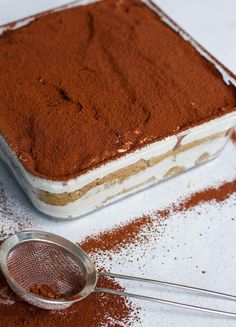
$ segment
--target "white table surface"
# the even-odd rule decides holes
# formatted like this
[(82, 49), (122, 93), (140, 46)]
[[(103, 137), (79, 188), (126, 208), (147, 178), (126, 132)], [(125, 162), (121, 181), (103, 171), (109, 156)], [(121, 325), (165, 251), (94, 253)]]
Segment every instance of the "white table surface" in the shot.
[[(165, 221), (166, 226), (160, 226), (161, 236), (156, 241), (152, 240), (145, 245), (140, 245), (133, 250), (131, 246), (120, 253), (114, 253), (110, 262), (105, 252), (101, 257), (100, 263), (115, 272), (127, 273), (179, 282), (236, 294), (236, 218), (236, 193), (225, 202), (218, 204), (214, 202), (200, 205), (185, 213), (177, 213)], [(140, 216), (144, 213), (163, 208), (183, 197), (210, 185), (216, 185), (236, 178), (236, 146), (230, 141), (221, 156), (215, 160), (207, 164), (173, 179), (139, 193), (122, 201), (116, 203), (76, 221), (53, 221), (34, 209), (6, 169), (0, 163), (0, 180), (8, 200), (9, 212), (0, 209), (0, 225), (6, 232), (19, 229), (19, 219), (29, 228), (38, 228), (58, 233), (75, 241), (79, 241), (90, 234), (109, 229), (114, 226)], [(158, 4), (199, 42), (236, 74), (236, 0), (157, 0)], [(193, 312), (145, 302), (134, 301), (141, 307), (141, 326), (178, 327), (182, 326), (195, 327), (231, 327), (236, 326), (236, 320)], [(0, 25), (67, 2), (60, 0), (42, 0), (38, 1), (30, 0), (0, 0)], [(202, 304), (218, 306), (224, 309), (236, 311), (236, 303), (224, 302), (207, 298), (193, 298), (190, 294), (162, 292), (157, 287), (156, 295), (165, 296), (173, 299), (191, 301), (195, 304)], [(155, 290), (149, 288), (146, 293), (153, 295)], [(130, 263), (131, 253), (133, 257)]]

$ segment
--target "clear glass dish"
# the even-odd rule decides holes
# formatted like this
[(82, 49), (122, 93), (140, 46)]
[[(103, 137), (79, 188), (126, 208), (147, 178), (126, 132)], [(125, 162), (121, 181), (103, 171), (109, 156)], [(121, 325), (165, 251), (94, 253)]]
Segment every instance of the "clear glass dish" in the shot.
[[(151, 144), (101, 166), (82, 175), (65, 181), (57, 181), (41, 178), (28, 172), (19, 160), (2, 135), (0, 133), (0, 157), (7, 165), (36, 208), (48, 215), (53, 217), (67, 219), (77, 218), (94, 210), (161, 181), (204, 163), (214, 158), (221, 152), (230, 136), (231, 131), (236, 124), (236, 110), (200, 125), (188, 129), (182, 132)], [(226, 84), (230, 81), (236, 87), (235, 76), (230, 72), (197, 43), (185, 32), (158, 8), (149, 1), (143, 1), (160, 16), (163, 21), (177, 31), (181, 37), (188, 41), (209, 61), (213, 63), (220, 72)], [(9, 28), (19, 28), (31, 22), (36, 16), (17, 21), (13, 24), (0, 27), (0, 33)], [(94, 1), (79, 1), (56, 9), (60, 10), (66, 7), (83, 5)]]

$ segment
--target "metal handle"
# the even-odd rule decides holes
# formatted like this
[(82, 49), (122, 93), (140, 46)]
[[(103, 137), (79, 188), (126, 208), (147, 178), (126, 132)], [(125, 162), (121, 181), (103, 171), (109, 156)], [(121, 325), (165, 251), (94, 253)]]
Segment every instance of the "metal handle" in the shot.
[[(162, 299), (155, 297), (151, 297), (138, 294), (134, 293), (125, 292), (111, 289), (103, 288), (97, 288), (93, 291), (97, 292), (108, 293), (116, 295), (122, 296), (151, 301), (174, 306), (179, 307), (210, 313), (233, 317), (236, 317), (236, 312), (229, 312), (211, 308), (192, 305), (190, 304), (183, 303)], [(114, 278), (123, 279), (134, 281), (138, 281), (155, 284), (162, 285), (175, 288), (190, 290), (194, 292), (202, 293), (207, 294), (214, 296), (228, 299), (232, 300), (236, 300), (236, 296), (200, 288), (189, 286), (168, 282), (152, 279), (147, 279), (147, 278), (124, 275), (112, 273), (105, 272), (101, 272), (97, 274), (100, 276), (105, 276)]]

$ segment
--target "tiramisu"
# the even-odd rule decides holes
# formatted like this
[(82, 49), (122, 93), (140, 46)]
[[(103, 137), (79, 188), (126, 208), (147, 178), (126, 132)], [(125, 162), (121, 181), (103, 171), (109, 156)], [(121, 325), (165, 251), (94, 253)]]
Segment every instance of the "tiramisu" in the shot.
[(236, 124), (236, 94), (234, 77), (150, 2), (146, 3), (136, 0), (105, 0), (83, 6), (79, 5), (36, 17), (26, 25), (18, 29), (4, 32), (0, 38), (0, 131), (2, 135), (0, 145), (0, 155), (8, 164), (36, 206), (44, 212), (59, 217), (77, 217), (123, 196), (213, 158), (224, 146), (230, 129)]

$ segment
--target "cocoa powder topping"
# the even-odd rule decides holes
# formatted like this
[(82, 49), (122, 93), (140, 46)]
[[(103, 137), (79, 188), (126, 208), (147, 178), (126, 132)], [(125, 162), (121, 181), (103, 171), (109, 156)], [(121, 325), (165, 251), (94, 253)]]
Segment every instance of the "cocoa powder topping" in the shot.
[(144, 4), (136, 0), (108, 0), (41, 16), (26, 26), (14, 31), (8, 31), (0, 37), (0, 130), (27, 169), (34, 174), (51, 179), (62, 180), (82, 173), (144, 145), (221, 115), (233, 110), (236, 102), (235, 90), (232, 85), (226, 85), (213, 65), (206, 61), (189, 43), (185, 41)]

